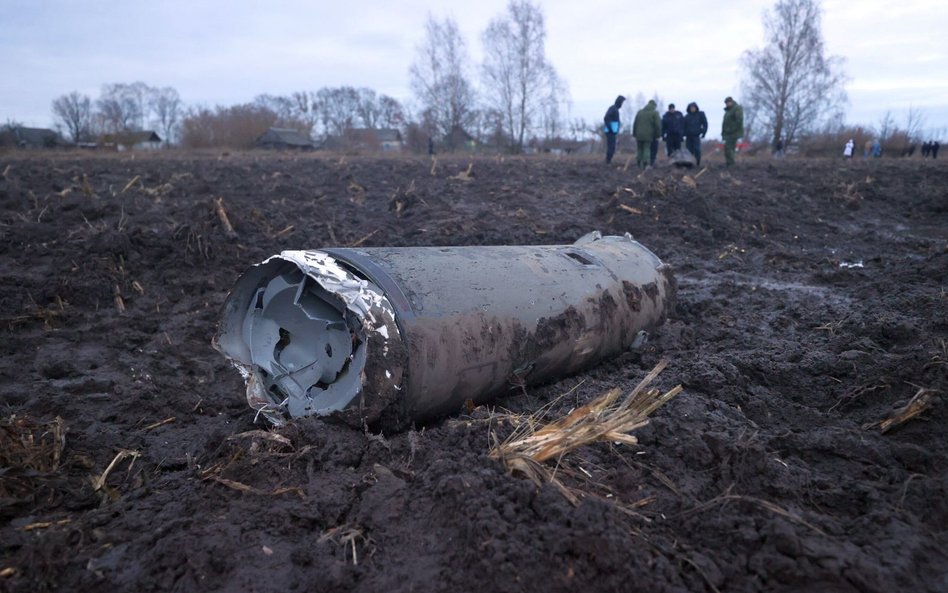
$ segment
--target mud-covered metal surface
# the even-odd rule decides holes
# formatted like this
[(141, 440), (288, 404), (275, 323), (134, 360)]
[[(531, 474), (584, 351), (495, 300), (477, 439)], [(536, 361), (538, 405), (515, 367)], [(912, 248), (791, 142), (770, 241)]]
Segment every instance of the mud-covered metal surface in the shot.
[(247, 398), (253, 408), (277, 424), (287, 417), (340, 414), (348, 419), (394, 429), (460, 410), (466, 402), (482, 403), (517, 388), (573, 374), (627, 350), (640, 334), (662, 323), (674, 303), (675, 285), (669, 267), (631, 236), (606, 236), (592, 231), (572, 245), (329, 249), (314, 251), (286, 251), (252, 268), (240, 278), (224, 305), (215, 346), (237, 366), (247, 383)]

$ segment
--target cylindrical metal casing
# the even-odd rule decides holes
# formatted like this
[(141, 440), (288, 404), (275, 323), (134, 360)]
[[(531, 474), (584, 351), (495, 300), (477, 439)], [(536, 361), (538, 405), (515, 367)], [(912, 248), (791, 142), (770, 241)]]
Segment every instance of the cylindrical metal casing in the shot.
[[(570, 246), (432, 247), (394, 248), (332, 248), (311, 252), (286, 252), (275, 258), (298, 263), (303, 255), (330, 259), (368, 286), (369, 294), (383, 294), (382, 303), (357, 330), (368, 333), (352, 340), (365, 343), (367, 352), (358, 393), (342, 408), (313, 410), (290, 415), (337, 412), (353, 420), (382, 421), (384, 428), (399, 428), (414, 420), (423, 420), (459, 410), (468, 400), (479, 404), (519, 386), (545, 382), (580, 371), (628, 349), (640, 332), (660, 324), (673, 306), (676, 285), (670, 271), (652, 252), (628, 236), (600, 238), (597, 232)], [(233, 343), (234, 328), (244, 323), (251, 292), (263, 293), (262, 286), (277, 273), (275, 267), (268, 272), (250, 272), (238, 282), (226, 305), (216, 346), (240, 365), (254, 365), (249, 356)], [(277, 405), (284, 395), (278, 385), (265, 395)], [(331, 293), (334, 289), (319, 281), (319, 274), (299, 266)], [(248, 281), (254, 288), (238, 289)], [(286, 327), (286, 336), (297, 331)]]

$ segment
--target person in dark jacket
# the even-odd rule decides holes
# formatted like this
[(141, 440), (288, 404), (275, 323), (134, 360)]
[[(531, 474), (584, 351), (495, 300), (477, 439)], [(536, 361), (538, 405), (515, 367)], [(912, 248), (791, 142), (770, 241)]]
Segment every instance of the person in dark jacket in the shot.
[(613, 105), (608, 108), (604, 118), (604, 131), (606, 138), (607, 145), (606, 160), (607, 164), (611, 163), (616, 147), (616, 141), (620, 126), (620, 110), (625, 100), (624, 96), (619, 95), (616, 99)]
[(632, 132), (637, 142), (637, 162), (640, 168), (644, 169), (654, 162), (652, 155), (652, 143), (657, 141), (661, 134), (661, 119), (657, 111), (657, 103), (651, 99), (642, 109), (638, 111), (634, 119)]
[(705, 113), (701, 111), (695, 102), (690, 102), (687, 107), (687, 111), (684, 117), (683, 124), (687, 150), (693, 155), (696, 161), (696, 166), (700, 166), (701, 158), (701, 140), (705, 137), (708, 127), (708, 123)]
[(662, 117), (662, 137), (666, 144), (666, 155), (669, 156), (674, 152), (681, 148), (681, 141), (684, 134), (684, 118), (681, 112), (677, 111), (673, 103), (668, 105), (668, 110)]
[(931, 154), (933, 159), (937, 159), (937, 157), (940, 147), (940, 143), (936, 140), (937, 141), (933, 141), (930, 147)]

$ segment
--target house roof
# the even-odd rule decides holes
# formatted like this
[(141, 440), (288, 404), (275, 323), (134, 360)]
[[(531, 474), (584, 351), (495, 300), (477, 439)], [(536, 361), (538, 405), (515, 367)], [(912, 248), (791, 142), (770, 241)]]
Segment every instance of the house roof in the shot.
[(256, 145), (277, 144), (299, 147), (313, 147), (313, 142), (297, 130), (293, 129), (277, 128), (271, 127), (257, 139)]
[(161, 142), (161, 138), (153, 131), (146, 130), (142, 131), (135, 131), (112, 134), (107, 134), (102, 137), (103, 143), (110, 143), (119, 145), (132, 146), (142, 143), (155, 142)]
[(37, 146), (47, 146), (60, 144), (61, 140), (58, 133), (50, 129), (38, 128), (16, 127), (12, 131), (14, 137), (18, 145)]
[(340, 136), (328, 136), (322, 144), (321, 148), (330, 149), (349, 148), (382, 149), (389, 148), (384, 145), (391, 143), (399, 143), (403, 141), (400, 131), (396, 129), (358, 128), (345, 129)]
[(470, 141), (476, 139), (460, 126), (454, 126), (451, 130), (446, 136), (446, 139), (449, 139), (457, 143), (462, 143)]
[(378, 129), (375, 130), (378, 141), (383, 142), (399, 142), (402, 140), (400, 132), (396, 129)]

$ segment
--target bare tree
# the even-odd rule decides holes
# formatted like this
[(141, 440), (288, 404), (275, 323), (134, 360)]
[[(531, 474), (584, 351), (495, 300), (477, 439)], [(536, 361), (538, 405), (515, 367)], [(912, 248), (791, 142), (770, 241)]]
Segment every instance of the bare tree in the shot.
[(143, 128), (145, 100), (140, 94), (141, 88), (135, 85), (143, 85), (143, 83), (136, 83), (132, 85), (121, 83), (103, 85), (100, 97), (97, 101), (98, 113), (102, 128), (107, 132), (124, 132)]
[(405, 112), (400, 102), (392, 97), (383, 94), (378, 97), (378, 108), (379, 112), (378, 119), (378, 126), (384, 128), (399, 128), (403, 126), (406, 120)]
[(68, 132), (74, 142), (86, 140), (91, 132), (92, 120), (92, 103), (89, 97), (74, 91), (68, 94), (60, 96), (52, 102), (52, 110), (55, 118)]
[(541, 9), (527, 0), (510, 0), (506, 13), (492, 20), (483, 34), (485, 57), (482, 70), (488, 106), (502, 114), (504, 128), (512, 151), (522, 152), (527, 133), (537, 124), (536, 119), (551, 88), (551, 78), (556, 76), (555, 69), (546, 61), (544, 16)]
[(289, 98), (293, 105), (294, 118), (307, 124), (308, 134), (313, 135), (316, 131), (319, 121), (319, 116), (318, 103), (316, 99), (315, 94), (307, 91), (299, 91), (291, 94)]
[(181, 121), (181, 145), (190, 148), (218, 148), (222, 147), (239, 148), (250, 148), (258, 137), (278, 121), (279, 116), (271, 110), (257, 103), (225, 107), (219, 106), (212, 110), (206, 107), (194, 107), (187, 112)]
[(541, 118), (544, 140), (550, 141), (562, 135), (566, 126), (567, 116), (570, 107), (568, 83), (551, 70), (548, 79), (549, 86), (541, 104)]
[(364, 128), (375, 129), (379, 127), (379, 122), (381, 111), (377, 93), (372, 89), (363, 87), (357, 90), (357, 112)]
[(916, 142), (922, 138), (927, 118), (923, 110), (914, 106), (910, 106), (906, 112), (905, 117), (905, 131), (910, 141)]
[(262, 94), (255, 97), (253, 103), (274, 113), (281, 118), (288, 119), (292, 117), (294, 110), (294, 101), (289, 97), (266, 94)]
[(879, 125), (879, 137), (880, 143), (885, 144), (894, 131), (896, 131), (896, 126), (894, 118), (891, 111), (887, 110), (880, 118)]
[(468, 76), (468, 59), (465, 42), (454, 19), (447, 18), (439, 22), (429, 15), (426, 24), (425, 40), (416, 48), (417, 55), (409, 71), (411, 87), (428, 118), (450, 145), (455, 136), (453, 130), (467, 128), (472, 124), (475, 107), (475, 93)]
[(765, 48), (746, 51), (741, 60), (745, 72), (742, 87), (744, 108), (749, 121), (770, 132), (772, 144), (782, 138), (785, 144), (790, 144), (803, 133), (817, 129), (825, 118), (841, 115), (842, 108), (847, 100), (843, 85), (847, 79), (842, 70), (842, 58), (824, 56), (824, 44), (821, 28), (821, 9), (819, 0), (778, 0), (772, 11), (764, 14)]
[(136, 127), (141, 130), (146, 128), (148, 121), (150, 103), (150, 99), (156, 89), (140, 81), (125, 85), (124, 93), (128, 96), (135, 102), (139, 119), (136, 123)]
[(327, 134), (338, 136), (344, 136), (347, 132), (355, 127), (355, 119), (358, 115), (359, 107), (359, 93), (354, 87), (341, 87), (331, 88), (325, 87), (316, 92), (316, 102), (322, 123)]
[(300, 91), (287, 96), (278, 96), (266, 94), (258, 95), (254, 100), (254, 105), (261, 107), (277, 115), (277, 119), (274, 123), (275, 126), (297, 130), (306, 135), (312, 136), (319, 121), (319, 111), (315, 93)]
[(163, 134), (166, 145), (171, 144), (182, 115), (183, 105), (178, 92), (173, 87), (165, 87), (160, 89), (156, 88), (151, 90), (151, 95), (149, 99), (149, 104), (157, 123)]

